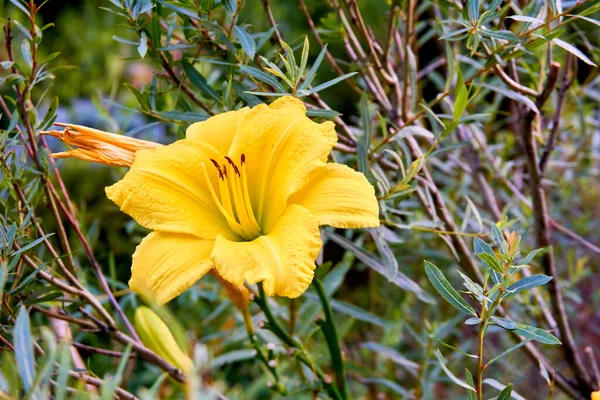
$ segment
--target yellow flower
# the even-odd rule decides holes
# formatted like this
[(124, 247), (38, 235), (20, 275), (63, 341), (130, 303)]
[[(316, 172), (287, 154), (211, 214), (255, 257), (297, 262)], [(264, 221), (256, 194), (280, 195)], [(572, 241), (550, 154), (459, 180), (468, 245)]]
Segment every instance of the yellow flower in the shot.
[(596, 391), (591, 394), (591, 400), (600, 400), (600, 391)]
[(132, 277), (129, 283), (132, 290), (148, 294), (160, 304), (167, 302), (191, 286), (214, 267), (221, 277), (235, 285), (263, 282), (265, 293), (293, 298), (302, 294), (311, 283), (314, 273), (314, 263), (322, 245), (319, 229), (320, 224), (342, 228), (358, 228), (379, 226), (378, 205), (373, 188), (363, 175), (344, 165), (327, 162), (328, 156), (337, 139), (333, 122), (315, 123), (305, 116), (306, 110), (301, 101), (292, 97), (282, 97), (271, 104), (224, 113), (190, 126), (184, 139), (171, 144), (137, 152), (131, 168), (124, 178), (106, 190), (108, 197), (139, 223), (154, 231), (141, 242), (133, 256)]
[(163, 320), (153, 311), (149, 307), (141, 306), (136, 309), (134, 316), (134, 320), (137, 330), (144, 345), (185, 373), (191, 372), (193, 364), (190, 358), (182, 351), (170, 330)]

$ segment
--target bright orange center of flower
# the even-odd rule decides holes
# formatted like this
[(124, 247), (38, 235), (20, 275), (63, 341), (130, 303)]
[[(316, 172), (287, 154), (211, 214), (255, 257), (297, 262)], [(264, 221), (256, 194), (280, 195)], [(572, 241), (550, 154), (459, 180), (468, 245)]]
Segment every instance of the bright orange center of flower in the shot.
[(245, 155), (242, 153), (239, 168), (232, 159), (226, 156), (224, 158), (225, 162), (221, 164), (215, 160), (211, 159), (212, 164), (216, 169), (219, 176), (218, 183), (219, 194), (218, 196), (210, 181), (205, 165), (201, 165), (211, 193), (212, 198), (233, 232), (242, 238), (248, 240), (252, 240), (261, 235), (261, 229), (254, 214), (250, 200), (245, 165)]

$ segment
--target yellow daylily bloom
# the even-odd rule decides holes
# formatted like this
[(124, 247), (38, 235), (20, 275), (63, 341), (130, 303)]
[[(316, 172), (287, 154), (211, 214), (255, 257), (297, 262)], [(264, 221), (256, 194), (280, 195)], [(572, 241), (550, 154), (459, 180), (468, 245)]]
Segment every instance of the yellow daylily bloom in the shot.
[(596, 391), (591, 394), (591, 400), (600, 400), (600, 391)]
[(168, 327), (162, 319), (151, 309), (145, 306), (141, 306), (136, 309), (134, 316), (134, 322), (137, 330), (144, 345), (185, 373), (191, 372), (193, 366), (192, 360), (187, 355), (179, 346), (175, 338)]
[(187, 129), (186, 138), (169, 145), (138, 151), (129, 171), (121, 181), (106, 189), (108, 197), (142, 225), (154, 231), (139, 244), (133, 257), (131, 289), (151, 295), (160, 305), (177, 296), (214, 267), (223, 279), (235, 285), (263, 282), (266, 294), (295, 298), (305, 291), (313, 280), (316, 259), (322, 244), (318, 226), (327, 225), (342, 228), (375, 227), (379, 225), (379, 209), (374, 190), (363, 175), (341, 164), (327, 163), (327, 157), (338, 139), (332, 122), (316, 123), (308, 118), (303, 103), (294, 97), (281, 97), (269, 106), (263, 105), (224, 113), (194, 124)]

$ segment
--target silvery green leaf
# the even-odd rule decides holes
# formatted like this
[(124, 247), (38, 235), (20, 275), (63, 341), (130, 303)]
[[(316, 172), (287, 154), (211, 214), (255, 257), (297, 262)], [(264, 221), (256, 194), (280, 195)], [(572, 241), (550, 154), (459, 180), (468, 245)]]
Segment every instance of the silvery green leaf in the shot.
[(141, 58), (144, 58), (147, 52), (147, 38), (145, 32), (142, 31), (141, 36), (140, 42), (138, 46), (137, 45), (137, 50)]
[(544, 344), (554, 345), (558, 345), (563, 344), (555, 336), (549, 333), (544, 330), (531, 326), (517, 323), (517, 327), (512, 331), (528, 339), (534, 340)]
[[(386, 269), (382, 262), (375, 256), (358, 247), (353, 243), (345, 238), (335, 233), (328, 232), (324, 231), (326, 236), (356, 256), (361, 261), (370, 268), (371, 268), (381, 275), (387, 278)], [(435, 304), (435, 300), (429, 295), (415, 282), (409, 278), (399, 270), (395, 276), (396, 277), (389, 282), (405, 290), (413, 292), (420, 300), (431, 304)]]
[(536, 249), (529, 253), (526, 257), (521, 260), (520, 260), (519, 264), (526, 265), (528, 265), (533, 259), (536, 255), (544, 250), (544, 248), (539, 248), (541, 249)]
[(504, 318), (498, 317), (494, 317), (494, 316), (490, 318), (492, 322), (496, 323), (498, 325), (503, 328), (507, 330), (513, 330), (517, 328), (517, 324), (513, 321)]
[(316, 93), (340, 82), (357, 74), (357, 72), (350, 72), (352, 73), (348, 73), (319, 85), (309, 90), (310, 95), (311, 94)]
[(16, 364), (23, 387), (28, 392), (32, 386), (35, 373), (35, 362), (33, 352), (33, 339), (31, 333), (30, 321), (28, 313), (25, 307), (21, 306), (18, 313), (13, 333), (13, 341)]
[(476, 355), (471, 354), (467, 353), (460, 349), (456, 347), (446, 343), (438, 339), (434, 339), (436, 342), (459, 353), (468, 357), (477, 359), (480, 358)]
[(558, 38), (553, 38), (552, 42), (565, 50), (569, 52), (587, 64), (597, 68), (597, 65), (591, 60), (580, 50), (575, 46), (562, 40)]
[(419, 364), (406, 358), (397, 351), (393, 349), (378, 343), (374, 342), (366, 342), (361, 344), (361, 347), (375, 352), (385, 358), (390, 360), (399, 365), (407, 369), (411, 374), (415, 375), (419, 368)]
[(479, 86), (495, 92), (525, 105), (537, 114), (539, 114), (539, 111), (534, 101), (528, 97), (524, 95), (508, 89), (499, 86), (495, 86), (482, 83), (476, 84)]
[(511, 285), (507, 288), (507, 292), (510, 292), (511, 294), (515, 293), (535, 287), (539, 286), (544, 285), (554, 278), (549, 276), (541, 274), (538, 274), (525, 277)]
[(388, 280), (393, 280), (398, 272), (398, 263), (395, 256), (384, 237), (382, 227), (369, 229), (377, 248), (379, 252), (382, 257), (384, 265), (387, 267), (387, 272)]
[(442, 369), (451, 380), (458, 385), (468, 390), (475, 391), (474, 387), (461, 380), (454, 375), (447, 367), (444, 360), (442, 355), (439, 349), (436, 349), (436, 356), (440, 365)]
[(252, 359), (256, 357), (257, 352), (253, 349), (245, 349), (241, 350), (236, 350), (225, 353), (218, 356), (214, 358), (210, 364), (212, 368), (216, 368), (230, 363), (242, 361)]
[(235, 35), (242, 47), (244, 51), (250, 59), (253, 59), (256, 53), (256, 45), (254, 40), (252, 37), (242, 26), (236, 25), (233, 30)]
[[(494, 379), (488, 378), (483, 380), (483, 384), (484, 383), (495, 388), (496, 389), (501, 391), (505, 389), (506, 385), (501, 384), (501, 383)], [(527, 400), (514, 391), (512, 391), (511, 396), (512, 399), (519, 400)]]
[(464, 323), (471, 326), (473, 325), (477, 325), (481, 323), (482, 321), (482, 319), (477, 317), (472, 317), (468, 319), (464, 321)]

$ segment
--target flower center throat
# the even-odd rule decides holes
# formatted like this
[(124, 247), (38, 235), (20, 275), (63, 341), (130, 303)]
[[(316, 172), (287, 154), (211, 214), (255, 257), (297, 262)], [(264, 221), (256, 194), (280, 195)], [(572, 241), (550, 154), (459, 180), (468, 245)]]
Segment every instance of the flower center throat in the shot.
[(247, 177), (245, 165), (246, 162), (244, 153), (241, 156), (239, 167), (230, 157), (224, 156), (224, 161), (221, 163), (214, 159), (209, 159), (218, 173), (218, 195), (211, 183), (208, 173), (204, 164), (201, 165), (213, 199), (219, 210), (225, 218), (232, 231), (237, 235), (246, 240), (252, 240), (261, 235), (261, 228), (257, 221), (253, 211), (248, 189)]

